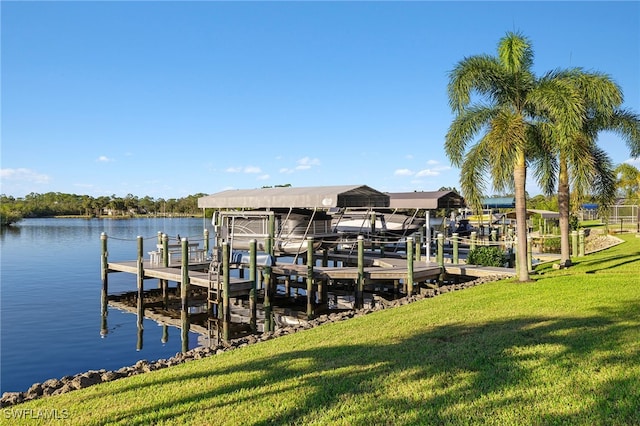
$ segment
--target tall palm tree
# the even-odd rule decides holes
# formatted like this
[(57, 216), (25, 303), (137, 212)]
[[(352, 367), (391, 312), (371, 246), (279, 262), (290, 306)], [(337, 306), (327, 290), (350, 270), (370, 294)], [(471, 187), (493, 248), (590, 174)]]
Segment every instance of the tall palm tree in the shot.
[(547, 139), (541, 143), (547, 146), (557, 162), (557, 177), (549, 174), (549, 167), (541, 174), (547, 194), (552, 192), (555, 180), (558, 184), (559, 221), (561, 240), (561, 263), (566, 266), (570, 265), (570, 198), (573, 190), (574, 200), (579, 201), (586, 194), (595, 196), (602, 207), (606, 207), (614, 201), (616, 188), (614, 169), (608, 155), (596, 145), (599, 132), (607, 130), (615, 132), (625, 140), (633, 156), (640, 156), (640, 120), (637, 115), (619, 108), (623, 100), (622, 91), (607, 75), (587, 72), (577, 68), (570, 70), (554, 73), (553, 78), (565, 80), (576, 89), (578, 97), (573, 99), (576, 105), (567, 104), (567, 108), (583, 110), (580, 126), (566, 138), (555, 138), (556, 122), (548, 127)]
[[(537, 128), (538, 112), (544, 111), (546, 119), (554, 123), (562, 123), (553, 131), (557, 140), (563, 140), (579, 126), (582, 113), (579, 102), (572, 102), (577, 95), (575, 88), (565, 80), (552, 78), (537, 79), (531, 69), (533, 64), (533, 52), (530, 41), (519, 33), (509, 32), (498, 43), (498, 56), (480, 55), (463, 58), (450, 73), (448, 89), (450, 107), (456, 115), (446, 135), (445, 150), (452, 164), (461, 168), (461, 188), (464, 196), (473, 205), (479, 208), (481, 196), (487, 185), (486, 176), (490, 176), (493, 190), (515, 193), (516, 233), (518, 238), (516, 250), (519, 263), (518, 281), (529, 281), (529, 272), (527, 267), (526, 183), (527, 164), (542, 150), (537, 146), (539, 132)], [(480, 98), (479, 102), (472, 103), (472, 94)], [(577, 109), (567, 108), (567, 105), (577, 105)], [(474, 138), (481, 133), (480, 138), (472, 144)]]

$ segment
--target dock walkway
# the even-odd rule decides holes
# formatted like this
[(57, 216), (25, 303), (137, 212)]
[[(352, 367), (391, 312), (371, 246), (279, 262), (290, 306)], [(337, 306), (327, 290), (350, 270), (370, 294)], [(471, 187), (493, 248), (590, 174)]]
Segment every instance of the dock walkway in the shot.
[[(156, 265), (149, 261), (145, 260), (142, 267), (144, 279), (159, 279), (181, 283), (182, 279), (182, 274), (181, 267), (164, 267)], [(200, 263), (189, 263), (189, 284), (217, 291), (208, 272), (204, 272), (204, 268), (209, 266), (209, 262), (202, 262)], [(252, 287), (252, 282), (247, 279), (233, 277), (229, 277), (229, 297), (236, 297), (248, 294)], [(108, 262), (108, 272), (121, 272), (137, 274), (138, 269), (138, 265), (137, 261), (124, 261), (120, 262)]]

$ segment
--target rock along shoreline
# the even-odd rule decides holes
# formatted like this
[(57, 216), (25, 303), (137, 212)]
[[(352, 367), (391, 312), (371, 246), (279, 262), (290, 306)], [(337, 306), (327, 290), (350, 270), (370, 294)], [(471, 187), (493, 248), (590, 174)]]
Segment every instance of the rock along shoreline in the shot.
[(269, 340), (329, 323), (341, 321), (371, 313), (377, 311), (397, 307), (445, 293), (464, 289), (486, 283), (508, 278), (502, 275), (493, 275), (461, 283), (443, 285), (436, 288), (421, 288), (420, 293), (391, 301), (377, 299), (374, 307), (321, 315), (314, 319), (295, 325), (279, 328), (273, 332), (247, 336), (231, 340), (225, 344), (209, 347), (198, 347), (183, 353), (178, 353), (169, 359), (160, 359), (152, 362), (142, 359), (132, 366), (124, 367), (117, 370), (92, 370), (72, 376), (65, 376), (60, 379), (55, 378), (33, 384), (26, 392), (4, 392), (0, 400), (0, 407), (7, 407), (35, 399), (57, 395), (89, 387), (94, 385), (149, 372), (208, 357), (253, 344)]

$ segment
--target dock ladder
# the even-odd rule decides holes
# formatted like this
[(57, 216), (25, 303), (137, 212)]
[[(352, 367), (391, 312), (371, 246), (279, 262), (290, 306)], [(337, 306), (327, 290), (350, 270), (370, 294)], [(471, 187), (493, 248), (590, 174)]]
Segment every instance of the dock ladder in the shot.
[(220, 259), (220, 251), (217, 247), (213, 252), (208, 272), (208, 279), (209, 283), (208, 287), (207, 300), (208, 317), (207, 321), (208, 325), (208, 334), (210, 346), (216, 346), (220, 344), (221, 338), (221, 329), (220, 324), (222, 312), (219, 308), (221, 301), (221, 293), (222, 265)]

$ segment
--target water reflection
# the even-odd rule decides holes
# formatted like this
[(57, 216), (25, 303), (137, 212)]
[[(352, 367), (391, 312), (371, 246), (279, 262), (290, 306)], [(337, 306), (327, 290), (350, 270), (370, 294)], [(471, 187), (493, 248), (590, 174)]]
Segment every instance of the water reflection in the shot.
[[(158, 219), (118, 220), (102, 219), (25, 219), (12, 226), (0, 229), (0, 276), (2, 299), (0, 314), (0, 345), (2, 349), (0, 360), (0, 392), (25, 391), (34, 383), (92, 370), (117, 369), (134, 364), (142, 357), (150, 360), (170, 357), (180, 350), (180, 339), (169, 340), (160, 327), (146, 330), (144, 348), (139, 353), (135, 348), (138, 330), (135, 316), (108, 307), (108, 297), (101, 295), (100, 266), (100, 233), (107, 232), (110, 236), (109, 259), (134, 259), (136, 250), (135, 238), (138, 234), (145, 238), (145, 244), (155, 244), (158, 231), (202, 239), (203, 219)], [(125, 274), (109, 275), (109, 290), (114, 293), (135, 289), (135, 281)], [(197, 334), (192, 333), (190, 347), (197, 346)], [(100, 321), (96, 319), (98, 297), (100, 300)], [(24, 336), (39, 336), (37, 340)]]

